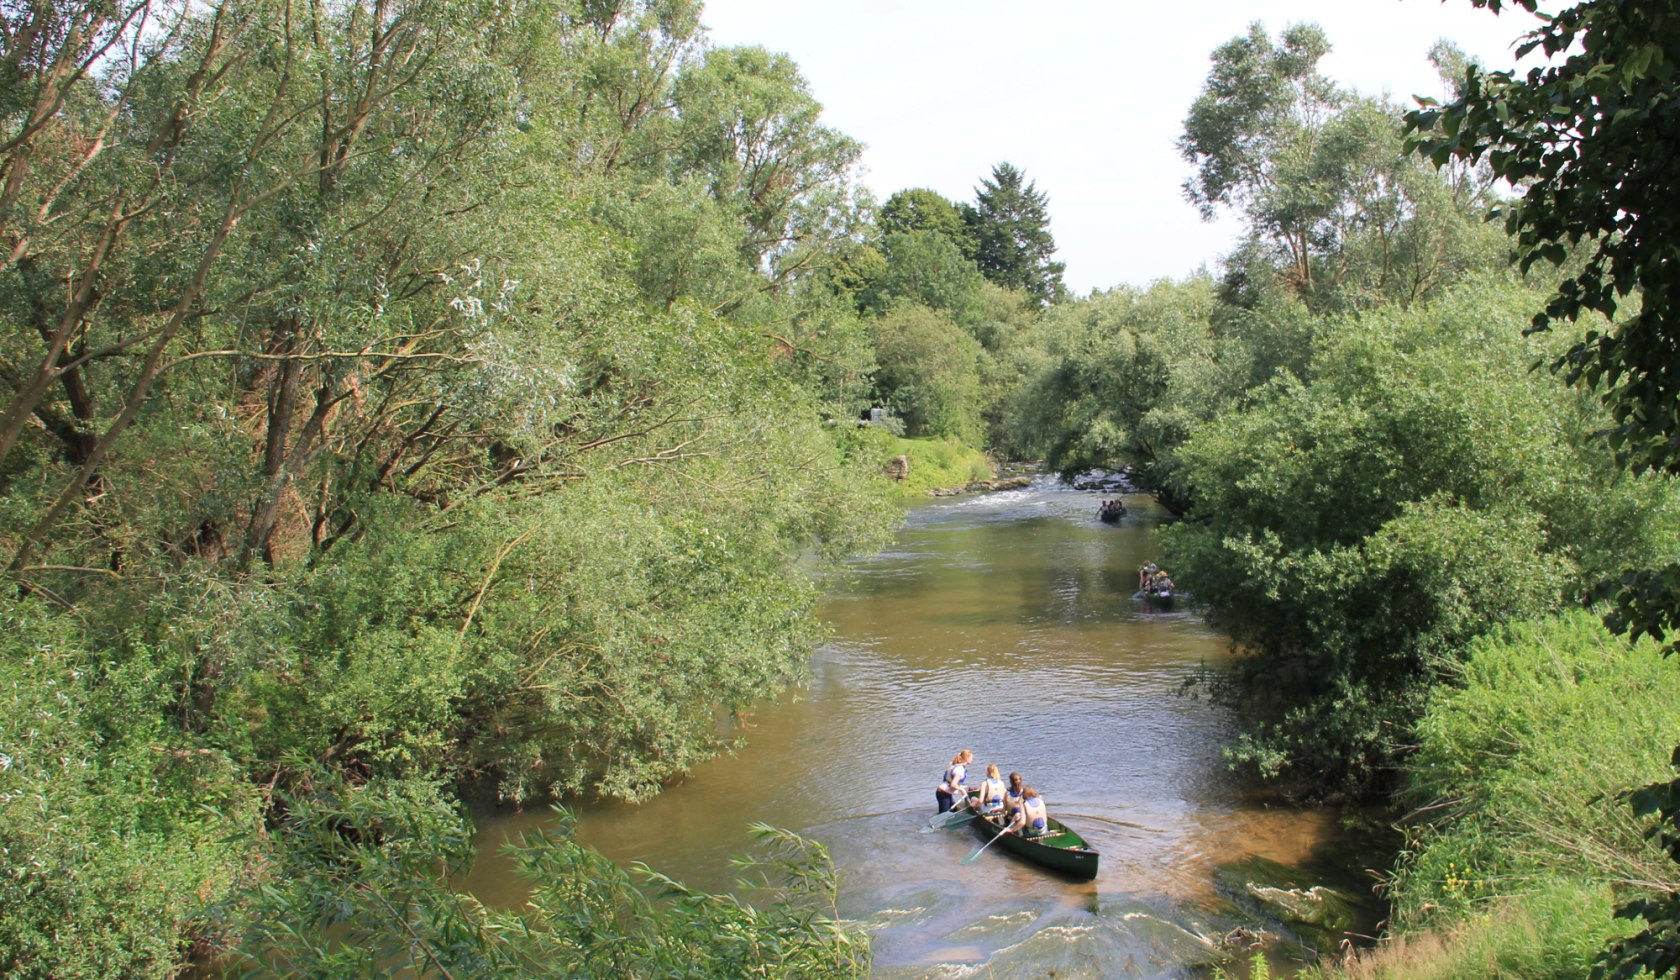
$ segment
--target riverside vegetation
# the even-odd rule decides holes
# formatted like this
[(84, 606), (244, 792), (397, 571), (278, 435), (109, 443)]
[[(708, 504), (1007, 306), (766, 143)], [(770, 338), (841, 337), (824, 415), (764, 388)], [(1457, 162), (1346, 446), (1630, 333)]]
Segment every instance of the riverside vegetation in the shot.
[[(1248, 232), (1220, 274), (1068, 297), (1040, 190), (1008, 163), (982, 178), (971, 204), (910, 188), (877, 205), (853, 182), (859, 145), (823, 124), (817, 99), (786, 56), (706, 43), (698, 2), (79, 0), (0, 11), (0, 379), (0, 560), (0, 971), (16, 976), (170, 976), (196, 955), (235, 971), (751, 975), (866, 974), (868, 939), (835, 915), (836, 872), (820, 845), (761, 827), (762, 902), (696, 893), (649, 870), (625, 872), (560, 834), (527, 840), (518, 858), (537, 886), (529, 908), (495, 913), (450, 888), (468, 841), (463, 792), (529, 802), (585, 793), (640, 799), (728, 744), (717, 722), (797, 680), (821, 631), (799, 560), (833, 560), (883, 543), (895, 517), (881, 469), (909, 437), (966, 483), (973, 445), (1072, 471), (1119, 464), (1184, 519), (1166, 533), (1168, 561), (1244, 651), (1235, 672), (1209, 681), (1249, 722), (1231, 758), (1285, 787), (1417, 806), (1393, 885), (1395, 940), (1354, 972), (1558, 975), (1673, 967), (1680, 790), (1658, 782), (1622, 806), (1622, 789), (1662, 778), (1677, 715), (1673, 666), (1574, 608), (1615, 597), (1615, 628), (1662, 638), (1679, 621), (1673, 395), (1670, 219), (1634, 196), (1582, 215), (1581, 174), (1631, 195), (1671, 175), (1628, 134), (1672, 100), (1680, 42), (1634, 4), (1582, 3), (1543, 28), (1617, 71), (1575, 66), (1592, 99), (1558, 103), (1573, 74), (1527, 81), (1482, 73), (1447, 45), (1432, 54), (1458, 101), (1416, 112), (1341, 89), (1316, 69), (1330, 42), (1316, 27), (1253, 28), (1218, 49), (1181, 141), (1194, 205), (1241, 214)], [(1603, 127), (1570, 166), (1510, 118), (1558, 104)], [(850, 424), (869, 406), (890, 407), (899, 432)], [(1502, 204), (1501, 177), (1530, 195), (1521, 209)]]

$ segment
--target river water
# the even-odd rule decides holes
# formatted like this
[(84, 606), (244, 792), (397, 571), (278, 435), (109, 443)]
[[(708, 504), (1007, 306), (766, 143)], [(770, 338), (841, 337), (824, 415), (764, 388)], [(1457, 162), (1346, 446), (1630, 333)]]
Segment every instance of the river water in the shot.
[[(748, 823), (761, 820), (818, 840), (829, 848), (842, 874), (841, 913), (866, 924), (873, 936), (875, 970), (881, 976), (1175, 976), (1209, 961), (1217, 937), (1248, 919), (1224, 869), (1255, 858), (1300, 868), (1338, 839), (1333, 813), (1271, 806), (1227, 771), (1219, 751), (1232, 726), (1224, 709), (1178, 693), (1182, 680), (1204, 666), (1218, 670), (1228, 656), (1228, 641), (1189, 610), (1155, 610), (1131, 599), (1138, 565), (1159, 555), (1152, 531), (1161, 516), (1146, 496), (1127, 497), (1132, 512), (1116, 526), (1095, 519), (1097, 497), (1041, 480), (1022, 490), (946, 499), (913, 507), (892, 549), (857, 563), (830, 585), (821, 613), (834, 627), (834, 639), (816, 653), (810, 683), (748, 716), (741, 751), (699, 767), (684, 781), (648, 803), (577, 806), (579, 840), (620, 861), (640, 861), (700, 889), (729, 890), (738, 874), (728, 859), (751, 848)], [(1069, 881), (994, 848), (963, 865), (980, 840), (967, 826), (924, 834), (940, 773), (958, 748), (974, 750), (973, 784), (988, 761), (1019, 772), (1043, 794), (1051, 813), (1077, 829), (1103, 855), (1095, 882)], [(551, 816), (540, 808), (477, 814), (482, 855), (467, 888), (492, 904), (518, 902), (524, 891), (496, 847)]]

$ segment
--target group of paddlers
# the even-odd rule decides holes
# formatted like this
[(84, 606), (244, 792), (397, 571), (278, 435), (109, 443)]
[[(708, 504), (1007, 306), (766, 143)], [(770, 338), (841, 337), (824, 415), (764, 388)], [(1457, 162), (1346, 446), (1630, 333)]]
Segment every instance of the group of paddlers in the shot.
[(1004, 831), (1031, 837), (1043, 835), (1049, 828), (1047, 809), (1036, 788), (1025, 785), (1020, 772), (1011, 772), (1006, 784), (996, 763), (985, 766), (986, 778), (979, 783), (978, 792), (971, 794), (966, 785), (967, 771), (973, 759), (973, 752), (964, 748), (953, 759), (935, 791), (939, 814), (969, 806), (982, 815), (995, 816), (1001, 814), (1008, 818)]
[(1144, 564), (1139, 570), (1139, 592), (1145, 595), (1171, 595), (1175, 589), (1175, 584), (1165, 570), (1159, 568), (1153, 561)]
[(1115, 522), (1127, 512), (1124, 502), (1119, 498), (1112, 499), (1104, 499), (1099, 503), (1098, 518), (1107, 522)]

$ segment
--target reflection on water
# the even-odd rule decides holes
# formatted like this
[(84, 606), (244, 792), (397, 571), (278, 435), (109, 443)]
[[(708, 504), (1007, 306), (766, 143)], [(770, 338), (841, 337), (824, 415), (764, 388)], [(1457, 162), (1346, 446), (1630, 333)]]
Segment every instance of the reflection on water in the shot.
[[(1156, 516), (1146, 498), (1128, 498), (1131, 513), (1117, 526), (1097, 521), (1094, 497), (1040, 482), (1027, 489), (932, 503), (912, 510), (892, 550), (854, 565), (832, 588), (821, 612), (835, 627), (835, 640), (816, 654), (811, 683), (749, 716), (740, 753), (701, 766), (684, 782), (644, 805), (598, 804), (579, 808), (578, 837), (617, 860), (641, 861), (701, 889), (728, 890), (735, 878), (728, 858), (749, 849), (748, 823), (765, 820), (827, 844), (843, 873), (842, 913), (867, 923), (874, 936), (876, 970), (885, 975), (942, 975), (987, 967), (1002, 975), (1053, 970), (1065, 976), (1170, 975), (1205, 956), (1210, 939), (1215, 865), (1254, 855), (1295, 865), (1333, 831), (1324, 815), (1250, 804), (1219, 758), (1230, 720), (1220, 708), (1176, 693), (1189, 671), (1224, 663), (1227, 642), (1190, 612), (1157, 612), (1130, 600), (1139, 564), (1158, 555), (1150, 532)], [(977, 775), (988, 761), (1021, 773), (1102, 855), (1102, 873), (1095, 882), (1069, 882), (1001, 852), (961, 865), (979, 839), (966, 827), (918, 834), (933, 812), (933, 788), (946, 762), (962, 746), (975, 750)], [(485, 851), (468, 887), (490, 903), (518, 901), (521, 892), (493, 851), (498, 843), (549, 816), (540, 810), (479, 816)]]

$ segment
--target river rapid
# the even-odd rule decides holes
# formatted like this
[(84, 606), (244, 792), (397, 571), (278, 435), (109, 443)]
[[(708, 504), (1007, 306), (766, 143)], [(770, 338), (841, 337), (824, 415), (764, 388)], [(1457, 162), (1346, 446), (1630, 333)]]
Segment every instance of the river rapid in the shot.
[[(641, 861), (696, 888), (728, 891), (738, 875), (728, 859), (751, 849), (748, 823), (763, 820), (827, 845), (842, 874), (841, 912), (870, 930), (880, 976), (1178, 976), (1193, 972), (1227, 952), (1217, 941), (1233, 929), (1290, 933), (1251, 901), (1257, 886), (1245, 868), (1264, 866), (1302, 886), (1341, 872), (1346, 893), (1364, 891), (1333, 812), (1276, 806), (1228, 771), (1219, 750), (1233, 728), (1226, 710), (1178, 691), (1189, 674), (1226, 664), (1229, 641), (1189, 609), (1158, 610), (1132, 599), (1139, 564), (1159, 556), (1152, 531), (1162, 516), (1146, 496), (1128, 496), (1131, 512), (1116, 526), (1096, 520), (1097, 497), (1041, 479), (1024, 489), (940, 500), (911, 508), (893, 547), (831, 581), (820, 613), (834, 626), (834, 640), (816, 652), (810, 682), (746, 717), (741, 751), (697, 768), (686, 780), (645, 804), (595, 803), (576, 806), (578, 838), (618, 861)], [(1049, 873), (996, 848), (968, 866), (959, 862), (982, 841), (968, 826), (922, 833), (934, 810), (934, 786), (956, 750), (974, 750), (973, 785), (992, 761), (1040, 789), (1051, 813), (1080, 831), (1102, 855), (1100, 877), (1085, 883)], [(553, 819), (538, 808), (478, 812), (481, 856), (466, 887), (490, 904), (517, 904), (525, 890), (496, 848), (522, 831)]]

